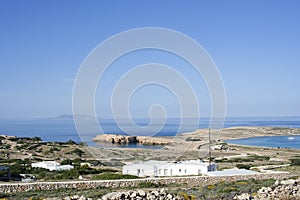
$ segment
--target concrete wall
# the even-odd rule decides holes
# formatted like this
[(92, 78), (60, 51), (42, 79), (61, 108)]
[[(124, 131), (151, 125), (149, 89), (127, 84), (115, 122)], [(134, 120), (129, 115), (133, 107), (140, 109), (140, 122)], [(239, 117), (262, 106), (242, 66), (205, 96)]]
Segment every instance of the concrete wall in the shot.
[(24, 192), (38, 190), (46, 190), (61, 189), (63, 188), (68, 189), (72, 188), (79, 189), (90, 189), (100, 187), (116, 188), (133, 186), (137, 186), (141, 182), (150, 182), (158, 184), (162, 184), (166, 185), (174, 183), (183, 184), (187, 184), (191, 186), (196, 185), (205, 185), (217, 183), (222, 180), (230, 181), (243, 180), (252, 179), (250, 178), (259, 179), (279, 179), (286, 178), (292, 175), (285, 173), (269, 173), (267, 174), (248, 175), (240, 176), (231, 176), (209, 177), (200, 176), (186, 177), (181, 177), (159, 178), (138, 179), (130, 180), (111, 180), (107, 181), (102, 180), (94, 181), (81, 181), (59, 182), (45, 182), (23, 183), (10, 183), (0, 184), (0, 193), (6, 194), (9, 193)]

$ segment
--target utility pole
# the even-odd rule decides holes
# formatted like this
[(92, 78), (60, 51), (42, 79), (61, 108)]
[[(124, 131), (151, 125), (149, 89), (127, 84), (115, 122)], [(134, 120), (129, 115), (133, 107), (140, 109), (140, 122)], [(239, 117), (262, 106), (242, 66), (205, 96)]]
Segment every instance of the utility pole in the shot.
[(210, 133), (210, 129), (209, 127), (208, 134), (208, 138), (209, 142), (208, 140), (208, 146), (209, 160), (209, 171), (211, 171), (211, 140)]

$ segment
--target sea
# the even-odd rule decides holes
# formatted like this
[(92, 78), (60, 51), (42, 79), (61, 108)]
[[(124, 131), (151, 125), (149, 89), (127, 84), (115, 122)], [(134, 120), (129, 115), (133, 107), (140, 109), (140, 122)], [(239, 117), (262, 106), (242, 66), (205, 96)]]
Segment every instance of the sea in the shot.
[[(77, 132), (74, 121), (73, 119), (53, 119), (47, 118), (47, 119), (13, 120), (0, 120), (0, 134), (5, 135), (9, 135), (21, 137), (40, 137), (43, 141), (54, 142), (65, 142), (69, 140), (72, 140), (76, 142), (82, 142), (82, 138)], [(300, 117), (242, 117), (236, 118), (230, 117), (232, 118), (226, 118), (223, 128), (241, 126), (262, 126), (281, 127), (300, 128)], [(300, 148), (299, 137), (297, 136), (294, 141), (287, 140), (288, 145), (280, 143), (284, 140), (274, 137), (267, 137), (267, 140), (261, 140), (262, 138), (252, 140), (250, 145), (272, 147), (279, 147)], [(159, 136), (172, 136), (177, 135), (180, 122), (180, 119), (174, 118), (167, 120), (160, 131), (156, 134)], [(113, 119), (98, 119), (99, 123), (104, 133), (113, 134), (126, 134), (117, 124)], [(197, 124), (198, 129), (208, 128), (210, 120), (209, 118), (201, 118), (198, 126)], [(194, 131), (195, 126), (190, 124), (186, 124), (181, 126), (181, 131), (185, 132)], [(99, 146), (91, 140), (98, 134), (93, 134), (83, 141), (90, 146)], [(149, 124), (149, 119), (139, 119), (135, 121), (141, 126)], [(234, 142), (237, 144), (243, 144), (247, 145), (244, 140)], [(141, 146), (129, 146), (134, 148), (138, 148)], [(130, 124), (128, 124), (129, 129), (130, 131)], [(161, 124), (157, 124), (159, 127)]]
[(230, 144), (234, 144), (250, 146), (268, 147), (273, 148), (283, 148), (288, 149), (292, 148), (293, 149), (300, 149), (300, 136), (298, 135), (288, 135), (286, 136), (266, 136), (254, 137), (246, 138), (231, 140), (226, 140), (226, 142)]

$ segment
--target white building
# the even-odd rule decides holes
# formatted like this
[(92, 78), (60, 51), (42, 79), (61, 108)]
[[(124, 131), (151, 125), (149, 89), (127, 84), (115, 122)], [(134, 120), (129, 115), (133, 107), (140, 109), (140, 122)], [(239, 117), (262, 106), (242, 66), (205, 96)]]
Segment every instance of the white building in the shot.
[(55, 161), (41, 161), (43, 162), (32, 163), (31, 165), (32, 167), (48, 169), (49, 171), (62, 170), (69, 170), (75, 168), (71, 165), (61, 165)]
[(260, 174), (260, 173), (253, 171), (244, 169), (240, 169), (235, 168), (231, 169), (225, 169), (222, 171), (212, 171), (207, 173), (208, 176), (228, 176), (245, 175), (251, 175)]
[(150, 160), (152, 161), (148, 161), (137, 163), (127, 163), (127, 164), (123, 166), (123, 174), (129, 174), (139, 176), (178, 176), (197, 175), (206, 174), (210, 171), (216, 171), (218, 166), (214, 163), (212, 163), (209, 167), (209, 163), (206, 163), (200, 160), (192, 160), (175, 162), (163, 161), (154, 161)]

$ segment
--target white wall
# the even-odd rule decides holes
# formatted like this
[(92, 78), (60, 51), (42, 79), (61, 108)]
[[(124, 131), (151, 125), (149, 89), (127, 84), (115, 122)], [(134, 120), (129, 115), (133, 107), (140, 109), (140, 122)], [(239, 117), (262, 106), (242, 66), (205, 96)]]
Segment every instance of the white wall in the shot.
[(41, 161), (43, 162), (33, 163), (31, 165), (32, 167), (43, 168), (47, 169), (51, 171), (58, 170), (66, 170), (73, 169), (74, 167), (70, 165), (61, 165), (58, 163), (54, 161)]
[[(130, 164), (123, 166), (123, 174), (129, 174), (139, 176), (179, 176), (194, 175), (207, 174), (208, 170), (208, 163), (194, 162), (195, 163), (183, 162), (175, 163), (165, 162), (165, 164), (161, 163), (155, 163), (155, 162), (152, 164), (148, 162), (146, 163)], [(211, 171), (216, 171), (217, 169), (216, 164), (212, 164), (211, 167)]]
[(127, 165), (123, 166), (123, 170), (122, 168), (123, 174), (129, 174), (139, 176), (153, 176), (154, 174), (154, 165), (135, 164), (131, 164), (133, 165)]

